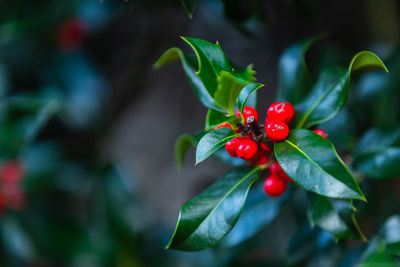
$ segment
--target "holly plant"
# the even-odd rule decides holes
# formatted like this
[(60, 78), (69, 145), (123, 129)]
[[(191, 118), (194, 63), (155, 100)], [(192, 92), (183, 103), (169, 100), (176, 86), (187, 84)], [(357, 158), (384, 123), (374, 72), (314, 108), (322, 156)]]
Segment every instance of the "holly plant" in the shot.
[[(304, 59), (304, 55), (309, 46), (319, 38), (313, 38), (299, 43), (286, 50), (280, 61), (279, 92), (277, 102), (260, 109), (267, 112), (266, 119), (260, 118), (255, 106), (257, 91), (264, 85), (257, 82), (251, 65), (244, 69), (237, 66), (228, 59), (218, 43), (214, 44), (203, 40), (184, 37), (183, 40), (194, 50), (194, 55), (187, 54), (178, 48), (172, 48), (166, 51), (155, 64), (156, 69), (173, 61), (180, 60), (189, 83), (200, 100), (208, 110), (204, 129), (194, 134), (184, 134), (178, 138), (175, 148), (175, 155), (178, 166), (182, 167), (185, 153), (191, 145), (196, 145), (196, 164), (199, 164), (211, 156), (235, 166), (201, 194), (184, 204), (181, 209), (175, 231), (166, 249), (189, 251), (199, 251), (215, 246), (233, 229), (243, 211), (248, 193), (252, 185), (261, 177), (265, 179), (263, 186), (267, 198), (288, 199), (296, 187), (306, 190), (309, 202), (308, 213), (311, 225), (317, 225), (332, 234), (335, 239), (348, 239), (365, 240), (354, 218), (355, 208), (352, 201), (367, 201), (357, 181), (350, 170), (339, 156), (328, 136), (318, 125), (334, 118), (345, 105), (348, 97), (351, 76), (355, 71), (388, 70), (376, 54), (368, 51), (359, 52), (351, 60), (346, 70), (339, 67), (324, 69), (314, 83)], [(291, 63), (291, 68), (281, 68), (286, 61)], [(254, 229), (245, 229), (250, 235), (254, 233)]]

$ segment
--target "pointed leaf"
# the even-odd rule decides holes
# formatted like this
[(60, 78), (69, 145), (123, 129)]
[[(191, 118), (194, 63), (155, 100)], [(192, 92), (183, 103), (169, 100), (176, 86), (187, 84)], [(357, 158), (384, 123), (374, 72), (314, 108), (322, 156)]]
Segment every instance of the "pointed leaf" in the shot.
[(196, 7), (197, 7), (198, 1), (199, 0), (181, 0), (181, 2), (183, 6), (190, 18), (192, 18), (194, 12)]
[(236, 223), (243, 209), (250, 186), (259, 178), (261, 171), (259, 167), (254, 168), (248, 167), (240, 167), (230, 171), (201, 194), (193, 199), (187, 202), (182, 206), (176, 228), (173, 236), (166, 248), (187, 251), (197, 251), (206, 249), (215, 245), (228, 233), (229, 233)]
[(375, 70), (379, 69), (387, 71), (387, 69), (378, 56), (368, 51), (362, 51), (355, 55), (346, 71), (338, 69), (328, 69), (323, 71), (319, 79), (310, 93), (307, 98), (295, 107), (298, 112), (302, 114), (299, 119), (296, 128), (308, 128), (314, 125), (319, 124), (328, 120), (335, 116), (344, 106), (347, 100), (349, 90), (350, 78), (353, 71), (362, 70)]
[(224, 110), (216, 105), (212, 95), (207, 90), (200, 78), (196, 74), (196, 70), (197, 66), (196, 65), (195, 60), (191, 60), (191, 58), (187, 56), (178, 48), (171, 48), (165, 52), (157, 61), (153, 67), (157, 69), (168, 63), (173, 62), (180, 59), (186, 76), (191, 86), (194, 90), (197, 96), (204, 105), (208, 108), (217, 110), (224, 113)]
[(234, 138), (238, 135), (229, 128), (222, 128), (211, 131), (201, 138), (197, 146), (196, 153), (196, 164), (197, 164), (203, 161), (228, 142)]
[(242, 89), (246, 86), (247, 82), (237, 79), (234, 75), (230, 73), (225, 71), (221, 71), (218, 77), (218, 88), (214, 95), (214, 99), (217, 105), (223, 108), (228, 111), (231, 115), (235, 114), (233, 107)]
[(184, 37), (181, 38), (188, 43), (192, 48), (196, 55), (199, 69), (196, 73), (203, 83), (205, 87), (211, 96), (215, 96), (214, 95), (217, 89), (217, 77), (221, 71), (231, 71), (232, 67), (229, 61), (226, 57), (218, 43), (217, 44), (213, 44), (204, 40), (194, 38)]
[(245, 85), (254, 80), (254, 72), (252, 69), (252, 65), (249, 65), (246, 70), (242, 70), (230, 63), (218, 43), (213, 44), (203, 40), (194, 38), (182, 37), (192, 48), (196, 54), (199, 68), (196, 73), (203, 83), (205, 88), (214, 99), (216, 104), (224, 109), (233, 116), (232, 108), (240, 91)]
[(343, 238), (347, 239), (367, 241), (359, 228), (355, 219), (354, 214), (356, 210), (352, 204), (352, 200), (345, 200), (331, 199), (311, 193), (309, 193), (309, 215), (312, 225), (317, 225), (326, 231), (332, 234), (335, 239), (338, 240)]
[(346, 199), (355, 199), (366, 200), (356, 181), (347, 167), (339, 157), (333, 145), (330, 141), (311, 131), (303, 129), (291, 130), (288, 137), (285, 141), (275, 143), (274, 149), (277, 160), (283, 169), (294, 182), (307, 190), (326, 197)]
[(238, 107), (239, 110), (241, 114), (243, 114), (243, 110), (251, 96), (259, 89), (265, 85), (258, 83), (251, 83), (247, 85), (241, 90), (241, 91), (237, 99)]
[(323, 35), (317, 35), (309, 39), (302, 41), (291, 46), (284, 51), (279, 60), (279, 83), (278, 90), (279, 94), (278, 99), (288, 101), (293, 104), (298, 103), (304, 94), (308, 92), (312, 85), (312, 78), (305, 62), (305, 54), (311, 45), (323, 37)]

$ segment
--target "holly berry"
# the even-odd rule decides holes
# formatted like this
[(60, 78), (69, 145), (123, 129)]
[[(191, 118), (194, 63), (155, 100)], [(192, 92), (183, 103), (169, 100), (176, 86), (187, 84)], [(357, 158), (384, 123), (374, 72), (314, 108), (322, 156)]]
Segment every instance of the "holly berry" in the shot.
[(287, 175), (281, 167), (279, 163), (276, 160), (270, 167), (270, 172), (271, 176), (274, 176), (280, 178), (284, 180), (286, 180), (292, 183), (294, 183), (292, 179)]
[(1, 170), (0, 175), (1, 178), (3, 182), (18, 182), (22, 177), (24, 172), (23, 167), (20, 162), (16, 161), (10, 161), (6, 163)]
[(316, 129), (312, 131), (323, 137), (326, 139), (328, 138), (328, 134), (324, 131), (321, 129)]
[(8, 206), (7, 207), (15, 210), (19, 210), (23, 208), (25, 201), (25, 196), (24, 192), (19, 184), (10, 182), (12, 183), (3, 183), (2, 187), (2, 191), (1, 191), (3, 196), (4, 206)]
[(82, 42), (84, 38), (85, 32), (84, 25), (83, 27), (83, 22), (78, 19), (74, 18), (73, 18), (61, 24), (59, 28), (58, 27), (57, 38), (58, 44), (61, 50), (66, 51), (71, 51), (77, 48)]
[(289, 133), (289, 128), (287, 124), (281, 121), (273, 120), (269, 120), (267, 119), (265, 123), (265, 131), (268, 137), (273, 141), (280, 141), (286, 139)]
[(295, 112), (293, 107), (290, 103), (286, 102), (279, 102), (271, 104), (267, 112), (267, 119), (270, 120), (274, 120), (281, 121), (287, 124), (289, 124), (292, 119), (293, 119), (294, 115)]
[(236, 157), (237, 155), (237, 149), (239, 145), (242, 141), (246, 139), (246, 137), (236, 137), (225, 144), (225, 148), (226, 150), (231, 156)]
[(271, 152), (270, 148), (263, 143), (261, 141), (259, 144), (261, 149), (267, 152)]
[(232, 127), (229, 123), (225, 122), (222, 123), (214, 127), (214, 129), (227, 128), (233, 129), (232, 128)]
[(268, 176), (264, 182), (264, 186), (263, 187), (266, 194), (273, 197), (278, 197), (282, 195), (286, 190), (287, 186), (287, 182), (284, 180), (275, 176)]
[(260, 151), (260, 149), (256, 154), (254, 158), (256, 159), (249, 165), (255, 166), (260, 165), (264, 165), (268, 163), (269, 161), (269, 157), (264, 151)]
[[(251, 116), (254, 116), (255, 121), (258, 122), (259, 118), (258, 112), (253, 108), (249, 106), (245, 106), (243, 110), (243, 115), (245, 124), (247, 125), (247, 118)], [(241, 116), (239, 109), (236, 112), (236, 116), (240, 118)]]
[(251, 160), (256, 154), (258, 150), (258, 146), (256, 142), (254, 140), (250, 139), (246, 139), (241, 142), (240, 143), (237, 147), (236, 153), (238, 157), (247, 160)]

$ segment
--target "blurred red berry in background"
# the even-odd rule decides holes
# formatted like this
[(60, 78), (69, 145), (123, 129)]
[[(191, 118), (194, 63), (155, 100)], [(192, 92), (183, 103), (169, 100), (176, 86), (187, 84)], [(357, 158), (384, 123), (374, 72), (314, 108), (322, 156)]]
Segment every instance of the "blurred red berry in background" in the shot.
[(62, 23), (59, 27), (57, 31), (57, 39), (58, 45), (60, 50), (68, 52), (77, 49), (83, 41), (85, 35), (85, 31), (84, 24), (81, 20), (74, 18), (73, 18)]

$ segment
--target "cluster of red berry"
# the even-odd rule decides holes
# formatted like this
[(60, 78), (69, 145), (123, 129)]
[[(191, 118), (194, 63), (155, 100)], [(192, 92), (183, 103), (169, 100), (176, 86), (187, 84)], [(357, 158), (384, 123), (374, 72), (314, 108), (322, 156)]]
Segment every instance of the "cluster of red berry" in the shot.
[[(272, 151), (274, 142), (282, 141), (286, 139), (289, 133), (289, 124), (292, 120), (295, 114), (295, 110), (291, 104), (287, 102), (278, 102), (272, 104), (268, 109), (265, 123), (260, 125), (258, 123), (259, 116), (257, 111), (249, 106), (245, 106), (243, 112), (243, 119), (244, 123), (239, 123), (233, 128), (230, 124), (225, 122), (215, 127), (216, 129), (224, 127), (229, 127), (242, 135), (233, 139), (225, 145), (226, 150), (231, 156), (241, 158), (248, 161), (250, 165), (263, 165), (269, 167), (270, 175), (264, 180), (264, 191), (269, 195), (275, 197), (281, 196), (286, 190), (288, 181), (294, 183), (283, 170), (276, 160), (269, 166), (270, 160), (273, 155)], [(313, 131), (327, 139), (327, 135), (322, 129), (316, 129)], [(238, 109), (235, 116), (242, 117)]]

